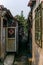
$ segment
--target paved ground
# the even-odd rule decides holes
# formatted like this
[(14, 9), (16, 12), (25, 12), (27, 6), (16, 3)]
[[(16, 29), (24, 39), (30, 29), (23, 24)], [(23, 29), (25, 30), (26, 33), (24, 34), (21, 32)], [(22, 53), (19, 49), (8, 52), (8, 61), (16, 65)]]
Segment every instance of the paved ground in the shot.
[(4, 65), (13, 65), (14, 59), (14, 55), (7, 55), (6, 59), (4, 61)]
[(4, 63), (4, 65), (29, 65), (28, 58), (27, 56), (23, 55), (22, 55), (19, 57), (14, 57), (14, 55), (8, 55), (5, 60)]
[[(28, 61), (27, 58), (28, 60), (27, 56), (22, 56), (17, 58), (17, 56), (15, 59), (13, 64), (12, 63), (12, 59), (15, 57), (11, 56), (13, 57), (9, 56), (11, 57), (8, 56), (4, 63), (4, 65), (32, 65), (30, 64), (29, 63)], [(1, 62), (0, 61), (0, 65), (3, 65)], [(8, 58), (8, 62), (7, 60)], [(9, 58), (10, 58), (10, 59), (9, 60)]]
[(14, 63), (14, 65), (29, 65), (28, 60), (27, 62), (27, 57), (26, 56), (22, 56), (18, 58), (17, 58)]

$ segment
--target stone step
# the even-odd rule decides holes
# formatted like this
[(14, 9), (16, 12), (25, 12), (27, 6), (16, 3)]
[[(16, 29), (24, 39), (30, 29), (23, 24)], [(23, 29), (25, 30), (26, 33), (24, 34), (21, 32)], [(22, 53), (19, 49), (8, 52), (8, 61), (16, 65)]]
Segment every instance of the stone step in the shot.
[(14, 55), (8, 55), (4, 61), (4, 65), (13, 65), (14, 59)]

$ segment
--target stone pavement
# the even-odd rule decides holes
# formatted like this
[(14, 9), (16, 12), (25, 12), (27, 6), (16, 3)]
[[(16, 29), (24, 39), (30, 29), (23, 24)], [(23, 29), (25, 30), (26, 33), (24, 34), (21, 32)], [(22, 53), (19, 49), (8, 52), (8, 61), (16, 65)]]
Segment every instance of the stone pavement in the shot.
[[(22, 56), (15, 59), (14, 55), (10, 55), (6, 57), (5, 61), (4, 61), (4, 65), (32, 65), (29, 63), (27, 56)], [(0, 62), (0, 65), (3, 65), (2, 62)], [(15, 60), (14, 59), (15, 59)]]
[(14, 59), (14, 55), (8, 55), (5, 60), (4, 63), (4, 65), (13, 65)]
[(27, 57), (25, 56), (20, 56), (22, 57), (18, 58), (19, 59), (15, 61), (14, 64), (15, 65), (29, 65), (28, 60), (27, 62)]

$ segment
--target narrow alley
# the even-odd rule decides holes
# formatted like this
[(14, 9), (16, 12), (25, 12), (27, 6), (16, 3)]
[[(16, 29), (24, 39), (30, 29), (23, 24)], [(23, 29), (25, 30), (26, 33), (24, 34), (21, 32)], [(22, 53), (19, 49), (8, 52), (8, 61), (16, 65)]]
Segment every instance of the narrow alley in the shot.
[[(26, 25), (28, 23), (27, 20), (24, 19), (24, 17), (23, 17), (23, 11), (21, 11), (21, 16), (20, 16), (20, 20), (17, 19), (17, 16), (13, 17), (10, 11), (11, 11), (4, 7), (4, 6), (0, 5), (0, 41), (1, 43), (0, 43), (0, 50), (1, 52), (0, 52), (0, 65), (3, 65), (4, 64), (4, 65), (20, 65), (21, 64), (21, 65), (29, 65), (29, 59), (27, 58), (32, 57), (32, 51), (31, 51), (31, 47), (30, 46), (32, 44), (32, 40), (31, 40), (32, 38), (31, 38), (31, 31), (30, 31), (30, 34), (28, 35), (28, 26), (27, 25), (26, 26), (24, 26), (24, 23), (21, 22), (24, 21)], [(29, 35), (30, 35), (30, 41), (27, 40), (29, 39)], [(31, 43), (31, 44), (28, 43)], [(27, 26), (27, 28), (26, 27)], [(30, 27), (31, 28), (31, 26)], [(3, 39), (1, 40), (1, 39)], [(21, 21), (20, 21), (21, 20)], [(26, 22), (25, 21), (26, 21)], [(25, 29), (26, 29), (26, 30)], [(24, 30), (25, 30), (25, 31)], [(26, 31), (26, 32), (25, 32)], [(31, 64), (30, 65), (31, 65)]]
[[(12, 13), (11, 9), (9, 9), (3, 5), (0, 5), (0, 65), (43, 65), (43, 0), (29, 0), (28, 3), (27, 7), (30, 8), (30, 12), (28, 12), (28, 14), (27, 18), (25, 18), (24, 13), (24, 7), (22, 11), (22, 8), (21, 11), (20, 15), (18, 14), (17, 14), (13, 16)], [(16, 11), (17, 13), (20, 9)], [(17, 3), (15, 0), (16, 4), (17, 4)], [(13, 7), (14, 9), (14, 6)], [(21, 9), (21, 6), (20, 7)]]

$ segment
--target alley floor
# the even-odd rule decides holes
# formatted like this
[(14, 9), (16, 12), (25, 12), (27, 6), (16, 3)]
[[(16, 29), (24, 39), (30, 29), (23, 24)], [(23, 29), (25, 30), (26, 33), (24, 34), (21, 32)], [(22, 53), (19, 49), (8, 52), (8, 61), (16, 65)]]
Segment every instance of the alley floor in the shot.
[(23, 55), (20, 57), (15, 57), (10, 55), (9, 57), (8, 55), (4, 62), (0, 62), (0, 65), (4, 65), (2, 64), (7, 65), (30, 65), (28, 61), (28, 60), (27, 56), (23, 56)]
[[(5, 58), (4, 62), (0, 62), (0, 65), (4, 65), (2, 64), (7, 65), (31, 65), (29, 61), (28, 62), (28, 57), (29, 53), (28, 55), (26, 48), (25, 50), (21, 50), (18, 55), (10, 53), (11, 54), (7, 54), (6, 59)], [(30, 53), (30, 55), (29, 58), (31, 55)]]

